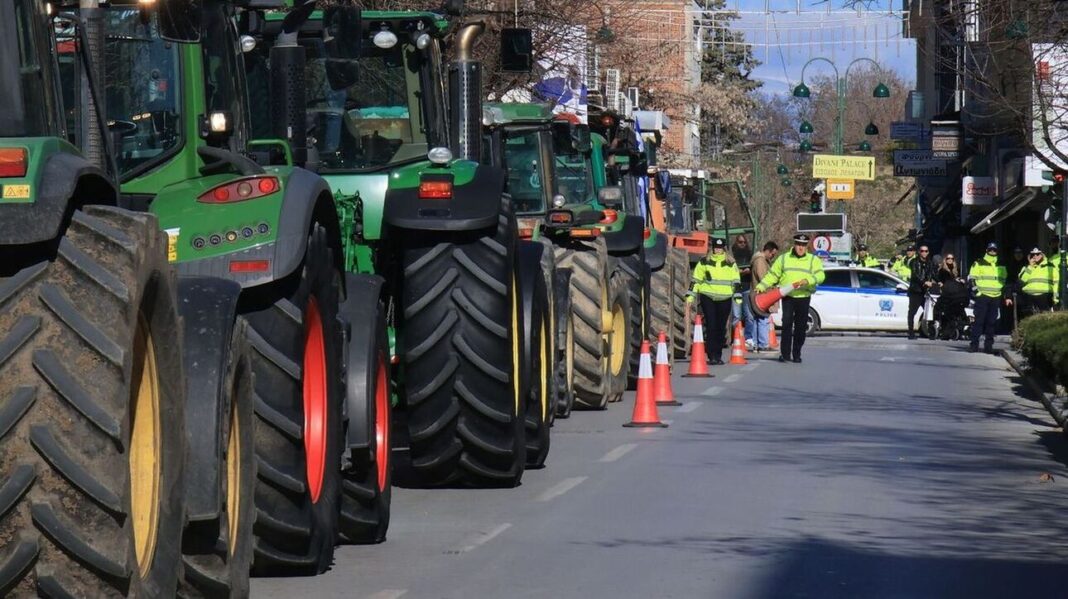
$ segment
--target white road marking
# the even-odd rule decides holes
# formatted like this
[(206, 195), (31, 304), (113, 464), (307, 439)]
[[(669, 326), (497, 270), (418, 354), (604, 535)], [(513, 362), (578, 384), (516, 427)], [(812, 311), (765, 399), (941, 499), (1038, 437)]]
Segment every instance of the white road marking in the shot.
[(398, 599), (407, 593), (407, 589), (385, 589), (368, 596), (367, 599)]
[(480, 535), (469, 544), (460, 550), (461, 553), (466, 553), (471, 551), (486, 543), (511, 528), (512, 524), (510, 523), (503, 523), (487, 533)]
[(694, 411), (702, 405), (700, 402), (689, 402), (675, 411), (678, 413), (688, 413)]
[(613, 462), (619, 459), (637, 447), (637, 444), (630, 443), (614, 448), (597, 461), (601, 462)]
[(724, 384), (725, 383), (732, 383), (738, 380), (741, 376), (740, 374), (736, 373), (728, 376), (723, 379)]
[[(661, 421), (663, 424), (670, 425), (675, 421), (671, 419), (662, 419)], [(650, 429), (648, 430), (652, 430), (654, 429)]]
[(701, 395), (712, 397), (710, 396), (715, 396), (722, 392), (722, 388), (717, 386), (713, 386), (705, 390)]
[(543, 492), (537, 499), (537, 501), (544, 502), (549, 501), (566, 493), (586, 480), (588, 476), (580, 476), (565, 479), (556, 485)]
[(753, 362), (743, 367), (742, 369), (747, 371), (751, 371), (755, 369), (761, 365), (761, 363), (759, 362)]

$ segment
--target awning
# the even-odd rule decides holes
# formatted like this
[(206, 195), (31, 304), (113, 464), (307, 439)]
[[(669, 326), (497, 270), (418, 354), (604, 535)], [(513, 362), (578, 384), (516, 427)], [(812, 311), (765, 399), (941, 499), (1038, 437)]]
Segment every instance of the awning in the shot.
[(971, 234), (979, 234), (995, 226), (1008, 219), (1017, 213), (1039, 196), (1040, 189), (1036, 188), (1026, 188), (1011, 196), (999, 207), (986, 216), (970, 230)]

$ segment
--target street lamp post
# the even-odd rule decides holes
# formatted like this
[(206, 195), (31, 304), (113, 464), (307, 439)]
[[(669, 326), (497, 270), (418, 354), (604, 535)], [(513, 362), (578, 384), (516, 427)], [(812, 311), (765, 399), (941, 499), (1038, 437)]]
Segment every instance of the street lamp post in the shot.
[[(829, 59), (822, 57), (815, 57), (806, 62), (802, 70), (800, 83), (793, 91), (794, 96), (800, 98), (807, 98), (811, 97), (811, 91), (804, 82), (805, 71), (810, 64), (817, 61), (823, 61), (830, 65), (835, 74), (837, 111), (834, 133), (834, 153), (838, 155), (844, 154), (844, 127), (847, 104), (847, 82), (850, 70), (856, 64), (860, 62), (870, 62), (881, 72), (880, 66), (872, 59), (865, 57), (854, 59), (846, 68), (844, 77), (840, 75), (836, 65)], [(873, 90), (872, 96), (876, 98), (888, 98), (891, 90), (881, 81)], [(802, 125), (802, 133), (812, 133), (812, 127), (806, 120)], [(870, 123), (866, 131), (873, 129), (877, 133), (874, 123)]]

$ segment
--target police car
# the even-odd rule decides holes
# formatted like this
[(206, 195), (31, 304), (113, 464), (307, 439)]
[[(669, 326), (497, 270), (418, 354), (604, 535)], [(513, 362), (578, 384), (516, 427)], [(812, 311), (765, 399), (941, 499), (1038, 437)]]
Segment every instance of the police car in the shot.
[[(820, 330), (907, 331), (907, 316), (908, 308), (907, 283), (896, 276), (876, 269), (846, 266), (826, 266), (825, 279), (811, 299), (809, 314), (808, 332), (812, 333)], [(781, 311), (772, 314), (774, 324), (781, 327)]]

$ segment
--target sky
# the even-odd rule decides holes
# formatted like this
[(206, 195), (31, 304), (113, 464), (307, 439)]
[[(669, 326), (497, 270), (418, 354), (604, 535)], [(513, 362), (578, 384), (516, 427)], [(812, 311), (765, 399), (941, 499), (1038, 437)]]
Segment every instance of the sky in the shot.
[[(752, 76), (764, 82), (764, 90), (771, 93), (789, 93), (800, 80), (802, 68), (810, 58), (821, 57), (832, 59), (842, 74), (851, 60), (860, 57), (872, 58), (883, 67), (896, 71), (907, 81), (915, 81), (915, 42), (902, 36), (901, 0), (870, 0), (868, 10), (858, 11), (844, 8), (841, 0), (830, 0), (831, 4), (814, 0), (727, 0), (728, 7), (743, 13), (740, 19), (733, 22), (732, 28), (744, 31), (747, 41), (754, 44), (754, 55), (763, 63)], [(818, 74), (834, 74), (826, 62), (818, 61), (807, 69), (805, 78)], [(764, 13), (770, 9), (770, 17)]]

